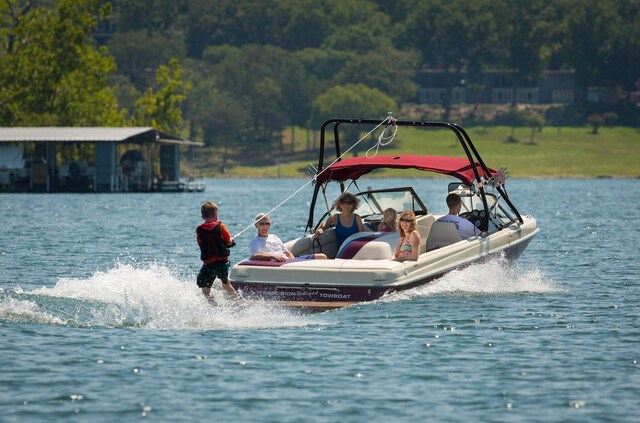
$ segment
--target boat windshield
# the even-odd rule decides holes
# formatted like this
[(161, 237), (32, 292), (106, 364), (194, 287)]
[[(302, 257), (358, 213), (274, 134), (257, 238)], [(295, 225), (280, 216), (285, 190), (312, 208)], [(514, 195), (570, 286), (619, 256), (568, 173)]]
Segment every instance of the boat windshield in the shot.
[[(475, 215), (480, 216), (486, 215), (485, 208), (480, 196), (471, 186), (457, 183), (451, 183), (448, 188), (448, 193), (456, 193), (460, 196), (462, 201), (461, 216)], [(485, 193), (488, 209), (488, 213), (490, 224), (490, 228), (501, 228), (507, 226), (516, 220), (516, 218), (511, 210), (502, 200), (499, 196), (494, 193)]]
[(427, 209), (411, 187), (381, 190), (367, 191), (356, 194), (362, 204), (354, 211), (362, 217), (382, 214), (388, 208), (392, 208), (399, 212), (406, 210), (413, 210), (416, 215), (427, 215)]

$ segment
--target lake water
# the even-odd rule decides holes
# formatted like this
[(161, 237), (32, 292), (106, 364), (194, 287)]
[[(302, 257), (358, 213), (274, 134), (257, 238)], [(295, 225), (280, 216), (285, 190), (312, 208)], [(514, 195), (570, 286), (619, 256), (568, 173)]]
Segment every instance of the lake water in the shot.
[[(233, 236), (252, 223), (252, 217), (277, 205), (304, 184), (305, 180), (287, 179), (209, 180), (205, 193), (163, 194), (0, 194), (0, 421), (147, 421), (382, 422), (396, 421), (573, 422), (633, 422), (640, 416), (640, 239), (638, 227), (640, 220), (640, 180), (509, 180), (509, 194), (522, 213), (535, 215), (542, 230), (515, 264), (499, 260), (454, 272), (432, 284), (340, 310), (311, 315), (263, 304), (238, 309), (226, 302), (219, 284), (215, 292), (223, 306), (209, 307), (194, 282), (200, 263), (193, 229), (200, 223), (199, 208), (203, 201), (216, 200)], [(310, 187), (305, 189), (272, 214), (272, 232), (285, 239), (302, 234), (306, 221)], [(389, 186), (411, 184), (432, 210), (444, 213), (445, 179), (381, 181)], [(231, 261), (246, 257), (253, 228), (238, 237)]]

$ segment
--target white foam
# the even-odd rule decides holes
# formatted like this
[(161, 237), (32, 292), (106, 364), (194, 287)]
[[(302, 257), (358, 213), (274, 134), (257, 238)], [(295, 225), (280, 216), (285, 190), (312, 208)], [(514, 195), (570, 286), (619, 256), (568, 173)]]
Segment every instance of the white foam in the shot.
[(490, 295), (563, 292), (550, 281), (548, 281), (537, 267), (524, 267), (503, 258), (498, 258), (485, 263), (472, 265), (463, 269), (455, 270), (429, 284), (417, 287), (411, 290), (403, 291), (384, 297), (384, 301), (398, 301), (416, 297), (424, 297), (438, 295)]
[(63, 320), (46, 312), (41, 311), (35, 302), (27, 300), (20, 300), (10, 297), (0, 298), (0, 321), (4, 321), (22, 323), (46, 324), (59, 325), (66, 324)]
[[(29, 322), (51, 324), (67, 324), (83, 327), (101, 326), (114, 327), (137, 327), (162, 330), (232, 330), (316, 326), (328, 325), (324, 315), (310, 315), (279, 307), (269, 302), (254, 302), (236, 303), (228, 299), (217, 281), (212, 292), (218, 306), (212, 306), (202, 295), (195, 283), (195, 275), (176, 277), (167, 266), (155, 264), (145, 266), (120, 264), (105, 272), (97, 272), (88, 278), (60, 278), (53, 287), (43, 287), (27, 293), (18, 287), (11, 296), (4, 292), (0, 302), (0, 321)], [(500, 258), (489, 262), (454, 271), (429, 284), (383, 297), (382, 301), (400, 301), (418, 297), (441, 295), (492, 295), (561, 292), (551, 281), (547, 280), (537, 267), (524, 267)], [(23, 300), (19, 295), (29, 295), (29, 300)]]
[(183, 330), (256, 329), (326, 324), (316, 317), (304, 315), (266, 303), (254, 302), (242, 305), (228, 299), (217, 281), (213, 293), (218, 305), (213, 307), (203, 296), (200, 289), (195, 285), (195, 276), (185, 281), (171, 274), (171, 270), (162, 265), (150, 265), (146, 267), (135, 267), (131, 265), (121, 264), (105, 272), (97, 272), (87, 279), (61, 278), (54, 286), (36, 289), (31, 294), (90, 302), (83, 307), (86, 312), (75, 317), (78, 325), (84, 326), (137, 327), (154, 329)]

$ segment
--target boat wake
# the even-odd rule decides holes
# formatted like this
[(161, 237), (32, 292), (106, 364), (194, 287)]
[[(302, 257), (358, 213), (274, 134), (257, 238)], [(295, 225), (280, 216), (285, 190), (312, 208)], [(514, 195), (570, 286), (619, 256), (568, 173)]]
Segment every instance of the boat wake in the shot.
[(195, 283), (195, 275), (176, 277), (165, 265), (151, 265), (144, 268), (121, 264), (105, 272), (97, 272), (87, 279), (60, 278), (53, 287), (43, 287), (29, 292), (19, 289), (12, 292), (0, 291), (0, 322), (11, 322), (73, 326), (78, 327), (135, 327), (160, 330), (227, 330), (314, 326), (326, 324), (317, 316), (303, 314), (268, 303), (257, 302), (245, 303), (232, 301), (226, 297), (218, 282), (213, 292), (216, 305), (214, 306), (204, 298)]
[(472, 265), (463, 269), (455, 270), (429, 284), (405, 291), (399, 292), (383, 297), (382, 301), (400, 301), (418, 297), (425, 297), (441, 295), (501, 295), (563, 292), (564, 290), (555, 286), (553, 282), (547, 279), (537, 267), (526, 267), (515, 262), (511, 262), (502, 257), (480, 264)]
[[(105, 272), (97, 272), (88, 278), (60, 278), (54, 286), (27, 291), (17, 289), (11, 292), (0, 290), (0, 322), (9, 322), (84, 327), (134, 327), (158, 330), (232, 330), (298, 327), (325, 325), (332, 323), (323, 320), (325, 315), (304, 313), (265, 301), (237, 302), (228, 299), (219, 284), (213, 291), (216, 306), (205, 299), (194, 282), (195, 275), (174, 275), (168, 267), (156, 264), (141, 268), (127, 264), (120, 264)], [(541, 294), (564, 291), (546, 278), (538, 268), (524, 266), (501, 258), (453, 271), (432, 283), (408, 290), (387, 295), (378, 301), (386, 302), (405, 301), (415, 298), (443, 295), (498, 295)]]

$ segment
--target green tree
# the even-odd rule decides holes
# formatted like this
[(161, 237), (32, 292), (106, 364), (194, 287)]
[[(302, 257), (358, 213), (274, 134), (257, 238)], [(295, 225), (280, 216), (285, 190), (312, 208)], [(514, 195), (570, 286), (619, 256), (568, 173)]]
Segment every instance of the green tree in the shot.
[(284, 48), (294, 51), (302, 50), (306, 48), (319, 48), (323, 43), (325, 39), (332, 31), (333, 25), (331, 13), (330, 14), (326, 2), (319, 2), (315, 0), (298, 0), (290, 2), (290, 14), (286, 24), (283, 28), (283, 32)]
[(97, 51), (88, 50), (81, 66), (61, 77), (54, 102), (54, 108), (58, 116), (56, 124), (62, 126), (117, 126), (124, 125), (127, 111), (124, 109), (120, 110), (114, 89), (109, 85), (109, 80), (105, 74), (105, 69), (115, 73), (115, 66), (104, 47)]
[(495, 123), (501, 125), (506, 125), (510, 127), (509, 135), (505, 141), (505, 142), (510, 143), (518, 143), (518, 140), (515, 136), (515, 131), (517, 127), (521, 127), (527, 125), (527, 115), (523, 110), (519, 110), (517, 106), (512, 105), (506, 112), (498, 114), (495, 119)]
[(393, 48), (390, 44), (383, 42), (384, 45), (365, 54), (352, 54), (351, 57), (335, 75), (332, 79), (332, 85), (362, 84), (372, 88), (376, 88), (398, 101), (401, 102), (409, 98), (415, 98), (418, 88), (417, 84), (413, 81), (418, 60), (417, 55), (410, 52), (404, 52)]
[(605, 122), (605, 120), (602, 115), (595, 113), (590, 115), (587, 118), (588, 123), (592, 126), (592, 134), (597, 135), (600, 128)]
[(271, 45), (282, 47), (282, 29), (286, 24), (288, 16), (287, 1), (277, 0), (263, 0), (258, 3), (252, 0), (217, 0), (213, 2), (209, 0), (190, 0), (186, 21), (186, 29), (187, 51), (190, 58), (199, 58), (207, 46), (226, 44), (239, 47), (249, 44)]
[(565, 65), (576, 69), (576, 79), (580, 87), (599, 86), (614, 88), (618, 86), (628, 93), (637, 90), (637, 84), (640, 77), (640, 19), (640, 5), (637, 1), (619, 0), (564, 0), (561, 4), (566, 12), (561, 26), (564, 30), (562, 34), (563, 40), (558, 49), (558, 55)]
[[(325, 120), (336, 117), (366, 118), (371, 119), (383, 119), (387, 116), (387, 112), (392, 112), (396, 110), (397, 106), (396, 102), (378, 89), (368, 87), (362, 84), (350, 84), (343, 86), (336, 86), (328, 90), (316, 98), (313, 102), (309, 126), (318, 128)], [(353, 128), (344, 130), (342, 140), (344, 150), (359, 140), (360, 136), (360, 130)], [(356, 155), (363, 147), (362, 143), (353, 150)]]
[(189, 97), (187, 111), (192, 127), (195, 132), (190, 135), (194, 138), (199, 137), (204, 140), (206, 146), (221, 147), (222, 155), (219, 159), (219, 169), (221, 173), (225, 173), (227, 169), (229, 160), (233, 152), (242, 147), (246, 141), (246, 129), (245, 125), (248, 120), (246, 111), (242, 104), (225, 92), (219, 90), (215, 85), (215, 81), (211, 78), (201, 76), (206, 73), (204, 68), (201, 66), (194, 70), (201, 72), (194, 72), (193, 79), (194, 92)]
[(178, 17), (187, 12), (188, 0), (111, 0), (114, 9), (114, 13), (117, 17), (118, 32), (129, 32), (143, 30), (148, 33), (161, 32), (172, 32), (172, 30), (177, 24)]
[(140, 92), (154, 83), (155, 71), (159, 66), (167, 63), (172, 59), (183, 60), (186, 55), (184, 38), (180, 32), (163, 33), (159, 32), (150, 32), (141, 30), (114, 34), (108, 44), (109, 50), (117, 62), (119, 73), (126, 76)]
[(618, 3), (618, 14), (621, 18), (621, 22), (616, 22), (610, 34), (612, 38), (607, 44), (611, 49), (611, 53), (608, 58), (604, 74), (608, 76), (607, 82), (609, 86), (619, 86), (626, 93), (625, 101), (630, 102), (632, 92), (637, 91), (640, 87), (640, 2), (634, 1), (622, 1)]
[(101, 7), (99, 0), (60, 0), (52, 7), (33, 7), (32, 2), (19, 2), (15, 0), (8, 0), (0, 4), (0, 36), (1, 40), (0, 71), (0, 124), (8, 126), (77, 125), (116, 125), (124, 123), (124, 113), (118, 110), (117, 100), (109, 84), (108, 76), (115, 71), (114, 61), (105, 49), (96, 50), (90, 35), (97, 23), (97, 19), (109, 13), (108, 5)]
[(531, 128), (529, 143), (531, 145), (535, 144), (535, 133), (541, 131), (545, 123), (545, 119), (544, 116), (536, 112), (532, 112), (524, 116), (524, 121), (527, 126)]
[(264, 148), (264, 152), (270, 153), (273, 148), (273, 142), (280, 141), (285, 125), (303, 124), (308, 114), (311, 96), (315, 94), (315, 89), (307, 84), (308, 78), (303, 65), (295, 55), (282, 49), (271, 46), (248, 45), (239, 49), (226, 47), (206, 50), (202, 57), (215, 57), (216, 64), (213, 69), (217, 87), (242, 103), (246, 111), (247, 118), (252, 120), (245, 125), (252, 128), (253, 138), (256, 147)]
[(319, 48), (306, 48), (293, 53), (298, 58), (305, 68), (307, 73), (314, 76), (320, 84), (323, 84), (321, 91), (331, 85), (331, 76), (335, 75), (341, 71), (355, 56), (353, 53), (329, 49)]
[(461, 75), (462, 71), (466, 72), (471, 81), (464, 81), (471, 85), (480, 79), (481, 71), (495, 61), (494, 51), (497, 23), (492, 12), (492, 2), (485, 0), (470, 2), (463, 0), (454, 0), (445, 2), (416, 2), (414, 13), (410, 13), (400, 30), (397, 41), (406, 43), (420, 52), (422, 57), (421, 65), (425, 68), (442, 69), (445, 73), (446, 94), (443, 103), (445, 110), (445, 120), (449, 118), (454, 86), (459, 85), (464, 78)]
[(509, 0), (495, 0), (494, 5), (497, 21), (501, 23), (497, 32), (499, 36), (498, 47), (499, 66), (512, 71), (512, 104), (514, 105), (518, 102), (517, 91), (528, 81), (537, 78), (549, 63), (550, 53), (548, 46), (549, 42), (549, 36), (545, 19), (540, 20), (538, 16), (545, 15), (546, 9), (554, 7), (552, 3), (545, 0), (535, 0), (517, 3), (518, 7), (514, 7), (514, 3)]
[(168, 66), (160, 66), (156, 72), (156, 87), (149, 87), (144, 94), (136, 103), (136, 113), (132, 120), (134, 125), (143, 126), (148, 126), (176, 134), (180, 133), (182, 122), (182, 111), (180, 106), (186, 99), (187, 94), (191, 87), (191, 83), (182, 81), (184, 72), (177, 59), (171, 59)]

